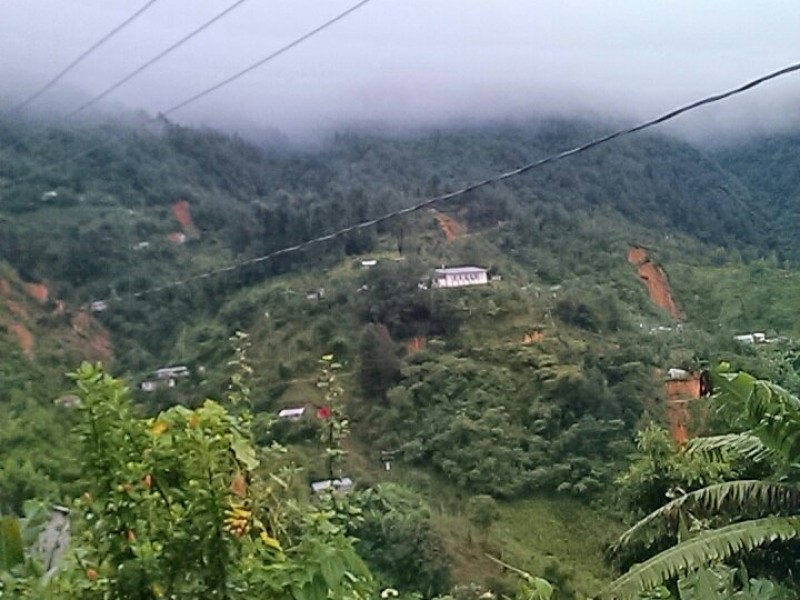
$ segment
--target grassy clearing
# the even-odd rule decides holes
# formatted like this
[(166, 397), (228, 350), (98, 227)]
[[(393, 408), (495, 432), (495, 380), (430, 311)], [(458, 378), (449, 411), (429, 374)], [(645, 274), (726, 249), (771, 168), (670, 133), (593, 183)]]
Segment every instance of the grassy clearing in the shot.
[(489, 536), (490, 545), (502, 548), (505, 559), (535, 574), (545, 576), (557, 584), (566, 582), (579, 597), (595, 594), (613, 578), (613, 573), (604, 562), (603, 550), (623, 529), (622, 525), (602, 512), (574, 499), (566, 497), (538, 497), (500, 505), (501, 519), (492, 526)]

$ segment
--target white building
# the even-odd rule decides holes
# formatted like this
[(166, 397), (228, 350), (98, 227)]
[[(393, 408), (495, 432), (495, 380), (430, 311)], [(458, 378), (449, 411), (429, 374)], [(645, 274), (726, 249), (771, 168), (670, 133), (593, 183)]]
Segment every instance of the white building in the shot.
[(333, 488), (333, 491), (344, 493), (351, 491), (353, 486), (353, 481), (348, 477), (344, 477), (340, 479), (331, 479), (312, 482), (311, 486), (313, 493), (318, 494), (329, 489)]
[(488, 283), (487, 270), (483, 268), (474, 266), (435, 269), (431, 287), (442, 288), (446, 288), (461, 287), (475, 285), (484, 285)]
[(760, 343), (764, 343), (767, 341), (765, 333), (761, 332), (754, 332), (746, 334), (733, 336), (735, 340), (741, 343), (749, 344)]
[(180, 365), (180, 366), (158, 368), (154, 373), (156, 379), (171, 379), (181, 377), (188, 377), (190, 374), (188, 367)]
[(687, 370), (679, 368), (669, 368), (667, 372), (667, 380), (685, 380), (690, 378), (691, 374)]
[(90, 310), (93, 312), (102, 312), (108, 309), (108, 302), (101, 300), (93, 301), (90, 306)]
[(300, 420), (303, 416), (305, 412), (305, 407), (301, 407), (297, 408), (289, 408), (280, 410), (278, 414), (278, 418), (285, 419), (291, 421), (295, 421)]
[(146, 380), (141, 382), (140, 387), (141, 390), (147, 392), (154, 392), (158, 389), (167, 388), (175, 388), (177, 383), (175, 379), (170, 378), (166, 379), (161, 378), (156, 380)]

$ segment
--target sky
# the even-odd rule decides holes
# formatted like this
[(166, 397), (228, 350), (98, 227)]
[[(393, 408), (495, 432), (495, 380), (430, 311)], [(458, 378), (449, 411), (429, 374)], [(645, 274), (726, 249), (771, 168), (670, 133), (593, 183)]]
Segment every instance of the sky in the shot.
[[(345, 19), (232, 84), (169, 116), (173, 121), (233, 129), (254, 136), (276, 129), (295, 140), (350, 127), (426, 128), (473, 122), (521, 120), (539, 116), (609, 117), (626, 123), (648, 118), (711, 93), (718, 92), (800, 60), (800, 2), (789, 0), (372, 0)], [(354, 4), (353, 0), (247, 0), (221, 20), (96, 105), (103, 110), (144, 110), (154, 115), (242, 69)], [(37, 89), (93, 43), (146, 3), (142, 0), (2, 0), (0, 8), (0, 110)], [(228, 6), (234, 0), (159, 0), (28, 108), (62, 115), (111, 84)], [(667, 131), (690, 138), (724, 138), (733, 134), (800, 128), (800, 72), (729, 101), (702, 109), (671, 126)]]

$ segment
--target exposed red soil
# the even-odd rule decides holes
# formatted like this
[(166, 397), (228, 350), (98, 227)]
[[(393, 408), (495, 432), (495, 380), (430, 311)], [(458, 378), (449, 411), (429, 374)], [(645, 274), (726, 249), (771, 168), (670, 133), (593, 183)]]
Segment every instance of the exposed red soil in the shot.
[(543, 331), (539, 330), (535, 330), (525, 334), (523, 338), (523, 345), (528, 345), (540, 342), (544, 340), (545, 336)]
[(670, 426), (670, 431), (673, 439), (681, 445), (686, 444), (690, 438), (690, 431), (693, 427), (692, 416), (689, 405), (694, 401), (702, 397), (701, 373), (691, 373), (687, 379), (672, 379), (665, 382), (665, 389), (667, 397), (667, 416)]
[(434, 209), (432, 209), (433, 215), (444, 234), (448, 242), (452, 242), (462, 235), (466, 234), (466, 226), (449, 216)]
[(188, 201), (184, 200), (179, 200), (174, 203), (172, 207), (173, 214), (176, 219), (181, 225), (185, 234), (192, 237), (196, 237), (200, 234), (193, 221), (190, 212), (190, 206)]
[(677, 320), (683, 320), (683, 314), (672, 294), (666, 275), (662, 268), (654, 264), (649, 258), (645, 249), (633, 245), (629, 251), (628, 258), (629, 262), (637, 267), (638, 275), (646, 284), (650, 298), (657, 305), (665, 309)]
[(408, 344), (407, 347), (409, 354), (414, 353), (420, 351), (425, 348), (426, 338), (423, 336), (418, 336), (411, 339)]
[(31, 332), (22, 324), (12, 322), (8, 327), (10, 331), (15, 334), (22, 350), (28, 359), (34, 359), (34, 349), (35, 341)]
[[(102, 360), (109, 363), (113, 360), (113, 350), (109, 334), (99, 323), (86, 313), (80, 312), (72, 314), (67, 305), (60, 299), (52, 301), (50, 291), (47, 286), (41, 283), (24, 283), (13, 270), (10, 276), (0, 278), (0, 297), (4, 297), (7, 314), (0, 321), (12, 340), (17, 343), (28, 358), (33, 359), (35, 355), (44, 354), (62, 355), (72, 361), (79, 357), (91, 360)], [(57, 315), (70, 314), (71, 329), (64, 326), (63, 321), (52, 323), (41, 330), (33, 326), (39, 321), (39, 317), (50, 310)], [(45, 341), (38, 339), (40, 333)]]
[(25, 283), (24, 287), (27, 294), (41, 304), (45, 304), (49, 298), (49, 290), (46, 285), (38, 283)]

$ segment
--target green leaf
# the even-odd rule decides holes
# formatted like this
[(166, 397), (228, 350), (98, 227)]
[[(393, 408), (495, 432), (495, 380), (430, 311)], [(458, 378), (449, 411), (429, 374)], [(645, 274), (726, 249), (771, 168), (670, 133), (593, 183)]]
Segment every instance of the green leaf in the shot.
[(676, 498), (646, 516), (621, 535), (617, 542), (611, 548), (612, 552), (617, 552), (637, 540), (650, 541), (644, 534), (646, 530), (660, 520), (674, 518), (685, 509), (694, 510), (699, 508), (708, 513), (718, 513), (724, 510), (740, 513), (749, 505), (759, 508), (763, 514), (770, 511), (793, 506), (800, 501), (800, 492), (795, 487), (779, 483), (765, 482), (757, 480), (740, 480), (711, 485)]
[(681, 543), (632, 568), (603, 591), (598, 597), (605, 599), (633, 599), (638, 597), (640, 591), (653, 588), (669, 580), (712, 563), (725, 560), (734, 554), (743, 550), (751, 550), (777, 540), (789, 540), (800, 536), (800, 516), (791, 517), (770, 517), (737, 523), (703, 533), (694, 538)]
[(247, 470), (252, 471), (260, 464), (254, 449), (244, 438), (234, 439), (230, 446), (237, 460), (244, 465)]

